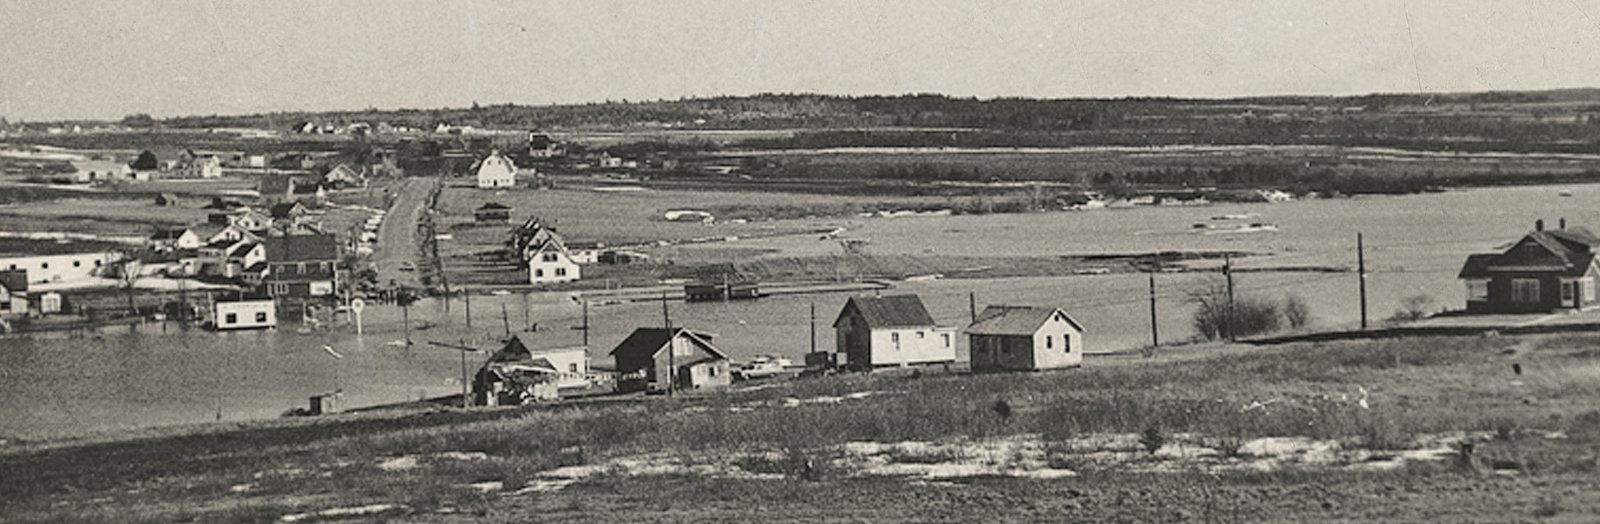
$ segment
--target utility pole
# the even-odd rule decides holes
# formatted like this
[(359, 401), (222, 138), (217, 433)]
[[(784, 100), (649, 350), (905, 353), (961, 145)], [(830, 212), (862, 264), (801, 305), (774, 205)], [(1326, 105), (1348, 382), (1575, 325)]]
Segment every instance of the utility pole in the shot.
[(529, 291), (524, 291), (521, 296), (522, 300), (523, 328), (524, 329), (531, 325), (529, 298)]
[(971, 322), (976, 322), (976, 317), (977, 313), (976, 309), (975, 292), (969, 292), (969, 314)]
[(1359, 287), (1360, 312), (1361, 320), (1361, 329), (1365, 331), (1368, 327), (1368, 312), (1366, 286), (1367, 276), (1364, 260), (1364, 241), (1362, 233), (1357, 233)]
[(674, 396), (675, 385), (677, 370), (675, 363), (675, 357), (676, 349), (675, 338), (670, 320), (666, 291), (662, 291), (662, 310), (664, 325), (667, 335), (667, 347), (669, 354), (669, 367), (667, 381), (667, 394), (669, 397)]
[(581, 303), (582, 305), (582, 335), (583, 345), (587, 348), (589, 344), (590, 327), (589, 322), (589, 309), (587, 299), (583, 299)]
[(504, 327), (505, 335), (508, 339), (511, 335), (511, 331), (509, 327), (509, 319), (506, 306), (502, 301), (502, 318)]
[(469, 408), (471, 404), (471, 397), (469, 387), (469, 381), (468, 370), (466, 362), (466, 352), (479, 352), (477, 348), (466, 345), (465, 340), (460, 340), (458, 343), (454, 344), (429, 341), (429, 345), (456, 350), (460, 353), (460, 361), (462, 377), (461, 381), (462, 385), (462, 408)]
[(1227, 309), (1227, 320), (1226, 325), (1228, 332), (1228, 337), (1230, 341), (1236, 341), (1235, 326), (1236, 321), (1235, 316), (1235, 291), (1233, 277), (1233, 273), (1231, 269), (1231, 257), (1225, 253), (1225, 263), (1223, 271), (1226, 278), (1228, 304)]
[[(463, 294), (465, 305), (465, 317), (466, 327), (470, 329), (472, 327), (471, 316), (470, 293), (463, 289)], [(446, 293), (446, 302), (448, 305), (448, 293)]]
[(1156, 297), (1155, 272), (1149, 273), (1149, 299), (1150, 323), (1152, 342), (1152, 350), (1159, 345), (1159, 339), (1157, 317)]
[(810, 353), (816, 353), (816, 312), (815, 303), (813, 300), (810, 304)]
[(409, 307), (411, 300), (409, 293), (405, 288), (401, 288), (398, 298), (402, 307), (403, 321), (404, 344), (408, 351), (412, 343), (409, 333)]

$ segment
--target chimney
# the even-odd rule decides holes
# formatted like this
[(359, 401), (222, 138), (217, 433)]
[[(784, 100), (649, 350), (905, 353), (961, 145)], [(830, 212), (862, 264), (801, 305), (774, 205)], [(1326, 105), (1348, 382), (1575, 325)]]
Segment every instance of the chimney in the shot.
[(1566, 229), (1566, 221), (1564, 217), (1559, 218), (1559, 229), (1564, 230)]
[(1542, 219), (1540, 219), (1535, 221), (1535, 230), (1536, 232), (1544, 230), (1544, 223)]

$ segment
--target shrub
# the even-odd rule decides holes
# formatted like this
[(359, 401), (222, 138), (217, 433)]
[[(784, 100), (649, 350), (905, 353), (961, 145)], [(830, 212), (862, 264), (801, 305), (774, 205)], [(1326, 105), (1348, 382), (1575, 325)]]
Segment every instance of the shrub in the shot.
[(1396, 323), (1403, 322), (1412, 322), (1427, 318), (1429, 307), (1433, 299), (1429, 294), (1418, 294), (1409, 296), (1402, 300), (1402, 304), (1400, 308), (1396, 310), (1389, 320)]
[(1139, 441), (1141, 445), (1147, 453), (1153, 454), (1160, 450), (1167, 442), (1167, 438), (1158, 426), (1149, 426), (1141, 433)]
[(1190, 300), (1198, 306), (1193, 318), (1193, 326), (1199, 334), (1208, 340), (1234, 339), (1243, 336), (1250, 336), (1273, 332), (1278, 329), (1281, 316), (1277, 303), (1252, 297), (1235, 295), (1230, 301), (1226, 285), (1218, 281), (1213, 281), (1203, 287), (1189, 292)]
[(1282, 313), (1285, 320), (1291, 328), (1302, 328), (1310, 324), (1312, 316), (1309, 306), (1301, 296), (1297, 295), (1290, 295), (1285, 298), (1282, 307)]

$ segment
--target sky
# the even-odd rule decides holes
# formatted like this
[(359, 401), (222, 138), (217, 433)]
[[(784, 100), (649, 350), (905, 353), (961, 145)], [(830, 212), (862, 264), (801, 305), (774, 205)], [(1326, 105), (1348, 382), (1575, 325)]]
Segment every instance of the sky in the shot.
[(1107, 0), (723, 1), (253, 0), (222, 1), (108, 0), (0, 0), (0, 115), (12, 120), (113, 119), (135, 113), (169, 116), (308, 110), (598, 102), (781, 92), (848, 94), (942, 93), (959, 96), (1086, 97), (1156, 96), (1219, 97), (1272, 94), (1344, 94), (1538, 89), (1600, 86), (1600, 0), (1336, 0)]

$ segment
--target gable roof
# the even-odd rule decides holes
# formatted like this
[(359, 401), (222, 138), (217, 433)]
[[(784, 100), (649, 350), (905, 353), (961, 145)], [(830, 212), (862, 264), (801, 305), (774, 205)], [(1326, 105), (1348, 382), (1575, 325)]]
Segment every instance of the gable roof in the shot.
[(1568, 229), (1532, 232), (1525, 236), (1505, 251), (1498, 254), (1471, 254), (1458, 274), (1458, 278), (1488, 278), (1498, 271), (1544, 272), (1576, 277), (1586, 274), (1596, 261), (1596, 248), (1600, 248), (1600, 239), (1583, 227)]
[(267, 261), (276, 263), (287, 262), (320, 261), (338, 260), (339, 254), (339, 245), (337, 240), (333, 235), (321, 234), (311, 235), (291, 235), (265, 238), (263, 242), (266, 248)]
[(354, 180), (359, 180), (362, 178), (361, 174), (344, 164), (339, 164), (324, 175), (324, 180), (335, 180), (339, 179)]
[[(677, 336), (684, 336), (716, 357), (725, 360), (727, 356), (711, 344), (712, 334), (684, 328), (638, 328), (609, 353), (613, 357), (650, 359), (665, 347), (668, 341)], [(633, 370), (618, 370), (624, 372)]]
[(155, 233), (151, 235), (150, 240), (163, 241), (175, 241), (179, 239), (186, 233), (192, 232), (190, 228), (182, 226), (176, 226), (174, 227), (165, 227), (157, 229)]
[(495, 210), (509, 210), (513, 208), (497, 202), (488, 202), (475, 209), (478, 211)]
[(18, 269), (16, 270), (0, 270), (0, 286), (12, 293), (22, 293), (28, 290), (27, 269)]
[(918, 295), (892, 295), (879, 297), (851, 297), (846, 304), (835, 321), (833, 326), (838, 326), (840, 321), (853, 310), (859, 314), (870, 328), (913, 326), (932, 326), (936, 324)]
[(533, 359), (542, 354), (576, 351), (587, 353), (587, 346), (540, 347), (539, 338), (536, 333), (528, 332), (520, 332), (513, 335), (502, 348), (490, 357), (489, 362), (507, 362)]
[(984, 335), (1032, 335), (1049, 320), (1058, 314), (1078, 331), (1085, 331), (1081, 324), (1058, 308), (1027, 306), (992, 305), (985, 308), (966, 330), (969, 334)]
[(304, 205), (297, 201), (293, 202), (289, 202), (276, 204), (269, 208), (270, 218), (290, 218), (297, 207), (300, 214), (306, 211)]
[(130, 168), (141, 171), (155, 170), (159, 169), (159, 162), (154, 153), (148, 150), (143, 150), (134, 161), (129, 164)]

